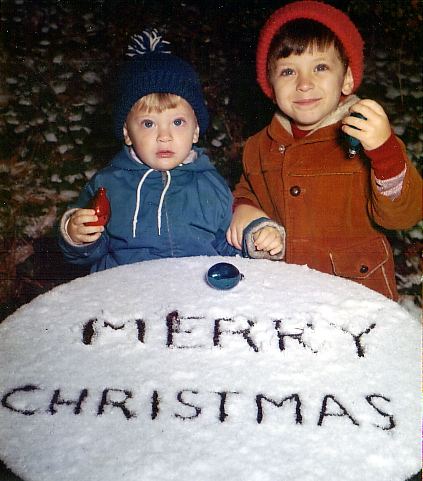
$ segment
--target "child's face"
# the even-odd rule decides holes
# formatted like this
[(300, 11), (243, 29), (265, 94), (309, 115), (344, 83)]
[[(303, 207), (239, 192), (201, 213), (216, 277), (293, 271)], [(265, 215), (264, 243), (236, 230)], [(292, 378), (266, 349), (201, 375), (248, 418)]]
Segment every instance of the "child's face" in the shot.
[(193, 143), (198, 142), (199, 129), (194, 111), (187, 101), (182, 98), (176, 107), (159, 112), (149, 112), (139, 107), (136, 102), (127, 117), (123, 129), (125, 144), (133, 147), (138, 157), (147, 165), (155, 170), (164, 171), (172, 169), (182, 163), (189, 154)]
[(271, 75), (270, 80), (273, 87), (277, 104), (283, 113), (289, 117), (300, 130), (313, 130), (325, 117), (336, 109), (339, 103), (341, 94), (348, 95), (353, 91), (353, 78), (349, 66), (345, 74), (343, 65), (333, 45), (324, 51), (310, 50), (299, 55), (292, 54), (286, 58), (281, 58), (276, 61), (275, 68)]

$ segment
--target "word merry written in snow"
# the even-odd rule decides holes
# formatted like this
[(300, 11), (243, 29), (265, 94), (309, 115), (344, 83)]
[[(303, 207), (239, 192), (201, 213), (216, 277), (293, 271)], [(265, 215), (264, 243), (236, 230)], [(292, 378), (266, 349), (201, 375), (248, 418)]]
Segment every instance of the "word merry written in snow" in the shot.
[[(262, 332), (263, 323), (246, 320), (227, 318), (214, 319), (210, 321), (203, 317), (180, 317), (178, 311), (173, 311), (167, 315), (161, 331), (159, 330), (156, 340), (149, 330), (149, 325), (147, 321), (140, 319), (119, 323), (94, 318), (84, 323), (82, 331), (82, 341), (86, 346), (94, 343), (97, 337), (113, 331), (125, 331), (125, 335), (135, 336), (139, 343), (148, 344), (155, 342), (161, 342), (169, 348), (187, 349), (216, 348), (229, 347), (234, 339), (239, 340), (246, 346), (256, 352), (263, 350), (263, 346), (272, 346), (280, 351), (286, 351), (291, 343), (298, 344), (316, 353), (320, 351), (309, 341), (315, 328), (310, 320), (304, 328), (292, 327), (292, 323), (287, 320), (280, 319), (271, 321), (271, 328)], [(334, 333), (338, 334), (337, 342), (346, 343), (351, 347), (356, 356), (365, 357), (365, 340), (377, 324), (372, 324), (360, 332), (354, 333), (335, 325), (328, 323), (333, 330), (329, 335), (333, 343)], [(156, 322), (151, 325), (157, 326)]]
[(321, 426), (336, 418), (342, 418), (349, 426), (361, 426), (360, 414), (366, 419), (366, 423), (385, 431), (394, 429), (396, 424), (393, 414), (389, 413), (384, 405), (390, 404), (390, 399), (380, 394), (372, 394), (355, 400), (351, 405), (355, 411), (359, 408), (359, 414), (355, 413), (333, 394), (325, 394), (319, 404), (319, 412), (305, 420), (300, 394), (295, 393), (279, 397), (266, 395), (261, 393), (247, 399), (247, 404), (245, 404), (245, 394), (234, 391), (210, 391), (203, 394), (196, 390), (184, 389), (162, 399), (163, 394), (156, 390), (141, 399), (142, 406), (136, 411), (137, 400), (132, 391), (124, 389), (114, 389), (108, 388), (94, 394), (87, 389), (82, 389), (74, 399), (65, 399), (61, 389), (57, 389), (52, 392), (35, 385), (29, 384), (11, 390), (2, 396), (1, 405), (11, 411), (27, 416), (31, 416), (44, 413), (54, 415), (58, 413), (77, 416), (88, 414), (99, 416), (119, 410), (128, 421), (140, 417), (154, 421), (163, 416), (184, 421), (200, 419), (204, 411), (214, 413), (215, 419), (221, 423), (234, 416), (254, 415), (255, 419), (250, 418), (250, 422), (260, 424), (266, 421), (300, 425), (312, 422)]

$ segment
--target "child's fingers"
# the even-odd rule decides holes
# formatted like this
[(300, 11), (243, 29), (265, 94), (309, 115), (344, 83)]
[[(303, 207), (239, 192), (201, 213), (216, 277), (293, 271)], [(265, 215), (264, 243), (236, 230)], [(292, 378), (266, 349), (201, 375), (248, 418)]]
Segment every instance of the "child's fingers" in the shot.
[(342, 128), (343, 132), (356, 138), (361, 142), (364, 150), (373, 150), (381, 146), (387, 141), (391, 134), (391, 128), (386, 114), (381, 106), (372, 100), (366, 99), (363, 101), (358, 102), (351, 107), (351, 112), (357, 112), (364, 116), (366, 120), (349, 115), (342, 120)]
[(68, 234), (74, 242), (79, 243), (91, 243), (98, 239), (104, 230), (104, 226), (86, 226), (84, 222), (94, 221), (98, 216), (83, 216), (77, 216), (76, 219), (71, 218), (67, 227)]
[(230, 226), (227, 231), (226, 236), (228, 243), (237, 249), (242, 250), (242, 231), (232, 226)]
[[(347, 124), (361, 130), (365, 129), (367, 124), (380, 121), (381, 119), (385, 120), (387, 118), (386, 114), (381, 106), (372, 100), (366, 99), (356, 103), (350, 107), (349, 111), (349, 115), (343, 118), (342, 122), (344, 125)], [(354, 116), (355, 113), (361, 114), (364, 118), (364, 119)]]
[(255, 247), (259, 250), (264, 250), (264, 249), (272, 239), (269, 240), (268, 238), (271, 233), (268, 228), (269, 227), (264, 227), (257, 232), (253, 234), (254, 243)]
[(282, 240), (278, 230), (272, 227), (268, 226), (257, 232), (254, 236), (254, 244), (257, 250), (262, 250), (268, 252), (273, 250), (277, 250), (280, 252), (282, 244)]
[[(353, 125), (353, 122), (349, 122), (342, 125), (342, 131), (346, 134), (356, 138), (360, 141), (362, 141), (363, 140), (365, 135), (365, 131), (357, 126)], [(348, 116), (347, 119), (349, 118)]]
[(99, 219), (98, 218), (95, 214), (95, 210), (91, 209), (81, 209), (71, 216), (70, 221), (73, 225), (78, 226), (82, 225), (88, 222), (94, 222)]
[(101, 235), (101, 232), (97, 232), (95, 233), (87, 234), (85, 235), (81, 234), (77, 236), (79, 242), (87, 243), (91, 243), (96, 241)]
[(266, 242), (262, 243), (259, 247), (257, 246), (256, 245), (256, 249), (264, 252), (269, 252), (270, 256), (271, 255), (279, 254), (282, 250), (283, 248), (283, 243), (281, 239), (279, 238), (280, 239), (276, 239), (273, 241), (268, 243)]
[(283, 249), (283, 244), (281, 243), (279, 243), (278, 246), (270, 250), (269, 253), (271, 255), (275, 255), (281, 253)]
[(86, 225), (79, 227), (79, 232), (83, 235), (91, 235), (91, 236), (98, 233), (101, 234), (101, 232), (103, 232), (105, 228), (104, 226), (84, 226)]
[(351, 111), (355, 111), (361, 113), (366, 117), (366, 115), (362, 112), (366, 112), (369, 116), (369, 114), (373, 113), (384, 116), (386, 114), (382, 106), (375, 101), (371, 99), (363, 99), (358, 102), (352, 106)]
[(366, 120), (360, 119), (356, 117), (349, 116), (345, 118), (348, 119), (348, 124), (355, 126), (360, 129), (363, 130), (369, 123), (384, 126), (385, 124), (389, 124), (389, 120), (383, 108), (376, 102), (370, 99), (365, 99), (358, 102), (351, 107), (350, 111), (353, 112), (359, 113), (364, 116)]
[(268, 252), (270, 253), (268, 254), (274, 255), (279, 253), (282, 251), (283, 245), (282, 239), (279, 237), (277, 237), (271, 242), (267, 245), (266, 249), (263, 249)]

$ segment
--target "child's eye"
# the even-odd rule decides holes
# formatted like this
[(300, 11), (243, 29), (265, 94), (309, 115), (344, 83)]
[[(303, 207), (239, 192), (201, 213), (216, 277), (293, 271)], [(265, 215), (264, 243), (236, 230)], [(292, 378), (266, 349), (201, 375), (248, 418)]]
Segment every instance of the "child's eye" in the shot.
[(179, 119), (175, 119), (173, 122), (174, 125), (177, 126), (182, 126), (184, 124), (184, 120), (181, 118), (177, 118)]
[(154, 124), (153, 123), (151, 120), (145, 120), (142, 122), (142, 126), (146, 128), (150, 128), (153, 127)]
[(316, 71), (324, 71), (328, 69), (328, 66), (324, 64), (320, 64), (316, 66)]
[(286, 68), (287, 69), (282, 69), (280, 73), (281, 76), (289, 76), (294, 74), (294, 71), (292, 69)]

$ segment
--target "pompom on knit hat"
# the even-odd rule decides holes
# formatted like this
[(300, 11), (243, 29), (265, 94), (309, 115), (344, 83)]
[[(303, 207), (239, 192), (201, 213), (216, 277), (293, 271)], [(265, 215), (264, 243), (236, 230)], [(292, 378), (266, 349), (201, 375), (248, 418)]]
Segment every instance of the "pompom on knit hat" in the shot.
[(126, 54), (129, 58), (119, 78), (117, 88), (117, 97), (113, 114), (114, 128), (115, 133), (119, 139), (123, 140), (123, 126), (132, 107), (140, 98), (152, 93), (169, 93), (178, 95), (186, 100), (192, 107), (196, 115), (200, 134), (206, 132), (209, 122), (209, 118), (203, 95), (199, 77), (192, 67), (185, 61), (170, 53), (168, 48), (169, 42), (165, 41), (156, 29), (147, 29), (141, 33), (131, 37)]
[(269, 97), (273, 99), (274, 97), (272, 88), (267, 79), (267, 59), (270, 45), (273, 38), (282, 26), (288, 22), (301, 18), (314, 20), (324, 25), (331, 30), (332, 30), (344, 47), (347, 54), (354, 81), (354, 91), (358, 88), (362, 80), (363, 70), (363, 51), (364, 43), (360, 34), (355, 26), (346, 14), (330, 5), (321, 2), (310, 0), (302, 0), (287, 5), (277, 10), (269, 17), (261, 31), (259, 38), (256, 58), (257, 80), (264, 93)]

